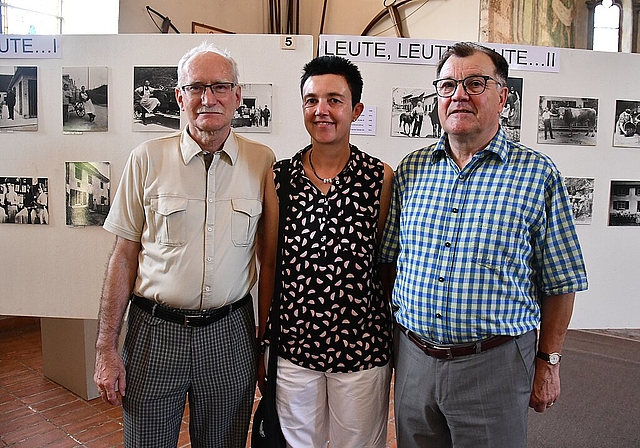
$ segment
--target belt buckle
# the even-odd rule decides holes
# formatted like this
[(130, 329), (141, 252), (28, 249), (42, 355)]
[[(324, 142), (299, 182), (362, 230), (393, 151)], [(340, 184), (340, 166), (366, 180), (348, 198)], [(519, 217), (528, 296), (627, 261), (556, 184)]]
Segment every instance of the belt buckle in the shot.
[(452, 349), (451, 347), (438, 346), (434, 345), (433, 347), (432, 345), (432, 349), (436, 351), (445, 352), (446, 354), (445, 360), (446, 359), (452, 359), (454, 358), (453, 354)]
[(186, 327), (199, 326), (201, 322), (207, 318), (208, 316), (201, 314), (196, 314), (194, 315), (184, 315), (184, 326)]

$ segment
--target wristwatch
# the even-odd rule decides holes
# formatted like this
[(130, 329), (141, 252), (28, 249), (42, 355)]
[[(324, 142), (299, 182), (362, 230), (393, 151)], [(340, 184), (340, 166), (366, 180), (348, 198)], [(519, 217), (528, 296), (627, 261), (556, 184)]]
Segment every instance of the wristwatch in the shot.
[(555, 365), (559, 363), (561, 359), (562, 355), (556, 352), (548, 354), (540, 351), (538, 351), (536, 355), (539, 358), (545, 361), (546, 361), (551, 365)]

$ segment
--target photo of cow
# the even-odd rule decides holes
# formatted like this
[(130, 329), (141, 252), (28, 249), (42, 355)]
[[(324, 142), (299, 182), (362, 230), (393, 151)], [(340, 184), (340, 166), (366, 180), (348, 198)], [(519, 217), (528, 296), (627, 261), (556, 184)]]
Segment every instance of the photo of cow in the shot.
[(537, 143), (542, 144), (596, 146), (597, 137), (598, 99), (588, 98), (556, 97), (541, 96), (539, 102)]
[(617, 100), (615, 111), (615, 126), (613, 134), (613, 146), (620, 147), (640, 147), (640, 101), (622, 100)]
[(432, 89), (396, 87), (392, 89), (391, 136), (400, 137), (416, 137), (439, 138), (441, 134), (441, 129), (439, 120), (437, 114), (437, 99), (436, 94)]

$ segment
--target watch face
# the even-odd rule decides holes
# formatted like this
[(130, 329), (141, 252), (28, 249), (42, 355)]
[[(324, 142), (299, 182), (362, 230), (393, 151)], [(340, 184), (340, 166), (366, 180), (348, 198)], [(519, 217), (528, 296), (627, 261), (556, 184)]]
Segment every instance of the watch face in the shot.
[(549, 355), (549, 363), (553, 365), (558, 364), (558, 363), (560, 360), (560, 355), (556, 353), (553, 353)]

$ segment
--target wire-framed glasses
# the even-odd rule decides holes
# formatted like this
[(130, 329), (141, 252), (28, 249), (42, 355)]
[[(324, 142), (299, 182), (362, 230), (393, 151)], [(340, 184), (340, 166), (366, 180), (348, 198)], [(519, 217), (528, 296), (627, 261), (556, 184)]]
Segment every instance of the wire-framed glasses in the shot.
[(472, 75), (460, 80), (457, 80), (453, 78), (443, 78), (433, 81), (437, 95), (446, 98), (453, 96), (456, 91), (459, 84), (461, 84), (468, 95), (481, 95), (486, 89), (487, 83), (490, 79), (500, 85), (502, 84), (490, 76), (484, 75)]
[(193, 97), (203, 96), (208, 88), (217, 98), (222, 98), (228, 96), (236, 84), (231, 82), (217, 82), (219, 83), (207, 84), (197, 83), (189, 84), (182, 86), (181, 89), (187, 94)]

